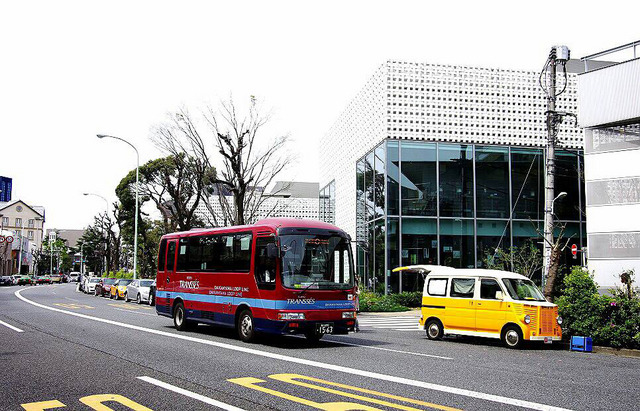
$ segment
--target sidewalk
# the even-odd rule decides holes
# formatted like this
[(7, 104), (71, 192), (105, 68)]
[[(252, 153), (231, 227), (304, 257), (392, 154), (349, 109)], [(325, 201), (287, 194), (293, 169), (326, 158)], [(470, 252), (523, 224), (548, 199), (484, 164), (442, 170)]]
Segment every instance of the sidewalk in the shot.
[(415, 308), (408, 311), (400, 312), (359, 312), (357, 316), (361, 318), (364, 317), (397, 317), (401, 316), (414, 317), (419, 317), (421, 312), (421, 308)]

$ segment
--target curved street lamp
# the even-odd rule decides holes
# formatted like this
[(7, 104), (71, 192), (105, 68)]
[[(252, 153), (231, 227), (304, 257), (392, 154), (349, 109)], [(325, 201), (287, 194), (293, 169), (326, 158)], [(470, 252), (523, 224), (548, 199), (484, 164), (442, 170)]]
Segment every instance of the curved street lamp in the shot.
[(137, 255), (138, 249), (137, 245), (138, 237), (138, 225), (139, 203), (139, 153), (136, 147), (128, 141), (119, 137), (115, 136), (101, 134), (97, 134), (97, 137), (101, 139), (106, 138), (111, 138), (122, 141), (130, 146), (135, 150), (136, 154), (137, 161), (136, 166), (136, 197), (135, 208), (134, 231), (134, 257), (133, 278), (136, 279), (137, 277)]

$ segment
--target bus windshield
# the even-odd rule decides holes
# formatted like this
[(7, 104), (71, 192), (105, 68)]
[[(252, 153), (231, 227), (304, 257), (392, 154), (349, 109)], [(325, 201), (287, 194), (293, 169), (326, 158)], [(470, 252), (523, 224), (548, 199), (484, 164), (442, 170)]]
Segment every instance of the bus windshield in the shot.
[(543, 295), (533, 282), (529, 280), (522, 279), (504, 278), (503, 281), (511, 297), (515, 300), (542, 301), (546, 301)]
[(354, 279), (350, 246), (347, 239), (339, 236), (312, 234), (303, 234), (301, 235), (281, 235), (280, 241), (282, 268), (282, 282), (285, 287), (297, 289), (320, 289), (324, 290), (337, 289), (349, 289), (353, 287)]

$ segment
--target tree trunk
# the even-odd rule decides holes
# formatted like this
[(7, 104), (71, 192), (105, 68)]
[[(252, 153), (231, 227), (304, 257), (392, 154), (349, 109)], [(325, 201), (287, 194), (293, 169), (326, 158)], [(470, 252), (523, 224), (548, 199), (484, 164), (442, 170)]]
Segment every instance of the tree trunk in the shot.
[(547, 299), (552, 302), (553, 300), (553, 292), (557, 276), (558, 269), (560, 256), (560, 252), (558, 246), (554, 245), (551, 250), (551, 253), (549, 266), (549, 270), (544, 289), (544, 294)]

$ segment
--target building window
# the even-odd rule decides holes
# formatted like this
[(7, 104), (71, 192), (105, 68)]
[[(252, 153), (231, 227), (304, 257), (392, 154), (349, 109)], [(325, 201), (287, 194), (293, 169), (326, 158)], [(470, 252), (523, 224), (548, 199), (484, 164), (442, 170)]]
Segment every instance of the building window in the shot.
[(34, 232), (32, 231), (28, 231), (28, 238), (29, 240), (33, 240), (34, 238)]
[(9, 217), (2, 217), (2, 225), (4, 226), (8, 226), (9, 224)]
[(509, 210), (510, 206), (509, 195), (509, 169), (508, 148), (502, 147), (476, 147), (475, 159), (476, 163), (476, 184), (477, 218), (509, 218)]
[(439, 144), (439, 171), (440, 215), (451, 217), (473, 217), (473, 150), (471, 145), (457, 145)]
[(436, 145), (431, 143), (407, 142), (403, 141), (401, 144), (402, 172), (401, 180), (402, 184), (401, 192), (402, 214), (406, 215), (427, 216), (435, 216), (437, 208), (436, 199), (437, 199), (436, 174)]
[(15, 221), (15, 226), (17, 227), (21, 227), (22, 225), (22, 219), (20, 218), (16, 218)]
[(34, 228), (35, 222), (35, 220), (33, 219), (29, 219), (28, 222), (28, 227), (30, 228)]

